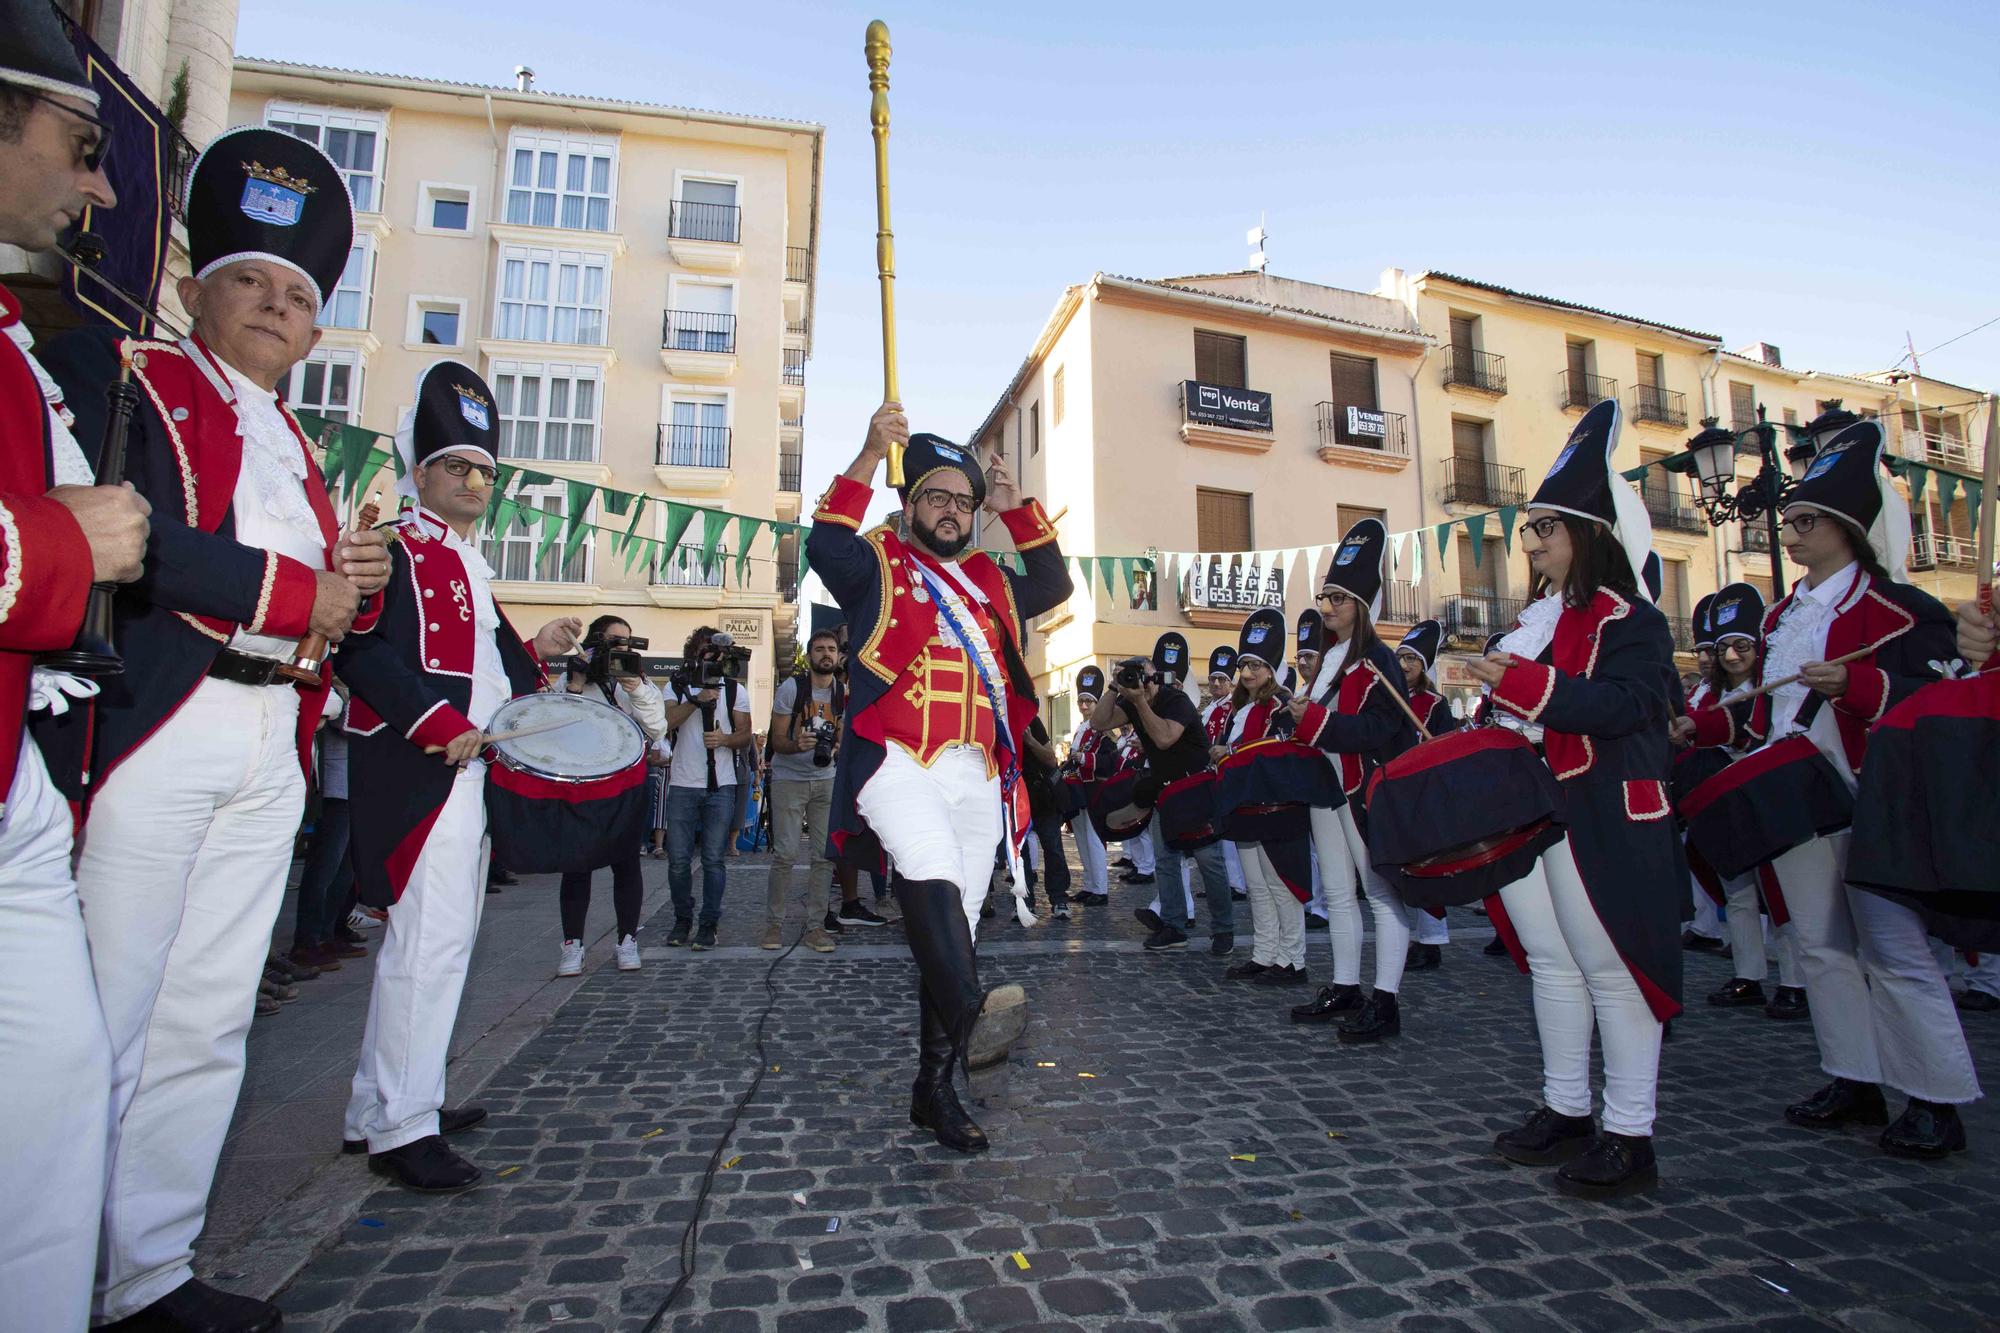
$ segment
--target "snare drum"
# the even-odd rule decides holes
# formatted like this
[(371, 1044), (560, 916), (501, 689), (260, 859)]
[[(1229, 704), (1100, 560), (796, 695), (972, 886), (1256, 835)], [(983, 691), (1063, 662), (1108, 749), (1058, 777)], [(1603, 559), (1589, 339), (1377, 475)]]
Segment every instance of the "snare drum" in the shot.
[(1264, 739), (1239, 746), (1218, 765), (1215, 803), (1220, 835), (1239, 842), (1283, 841), (1307, 835), (1310, 808), (1339, 809), (1348, 803), (1329, 755), (1314, 746), (1290, 739)]
[(521, 730), (535, 733), (493, 742), (484, 793), (495, 856), (511, 871), (531, 873), (585, 872), (604, 866), (637, 849), (647, 832), (646, 735), (637, 723), (616, 708), (581, 695), (542, 693), (515, 698), (497, 710), (486, 729), (490, 736)]
[(1153, 815), (1153, 809), (1134, 806), (1134, 789), (1145, 770), (1138, 768), (1128, 768), (1096, 785), (1089, 797), (1089, 818), (1101, 842), (1107, 843), (1139, 837), (1145, 830)]
[(1681, 806), (1689, 845), (1725, 879), (1744, 874), (1821, 835), (1847, 828), (1853, 820), (1854, 796), (1840, 774), (1809, 737), (1794, 734), (1732, 763), (1696, 788)]
[(1399, 889), (1406, 903), (1422, 909), (1468, 904), (1486, 897), (1525, 875), (1536, 858), (1564, 836), (1557, 818), (1562, 795), (1553, 775), (1528, 738), (1505, 727), (1483, 727), (1446, 734), (1421, 744), (1384, 764), (1372, 778), (1367, 797), (1367, 847), (1373, 867)]
[(1216, 817), (1217, 774), (1211, 770), (1205, 770), (1167, 784), (1161, 793), (1156, 807), (1163, 838), (1170, 848), (1184, 853), (1196, 851), (1219, 840)]

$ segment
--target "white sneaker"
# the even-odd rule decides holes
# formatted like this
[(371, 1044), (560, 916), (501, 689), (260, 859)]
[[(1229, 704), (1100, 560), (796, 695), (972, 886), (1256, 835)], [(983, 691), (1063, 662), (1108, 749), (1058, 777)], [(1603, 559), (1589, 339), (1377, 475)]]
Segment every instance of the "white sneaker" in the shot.
[(619, 938), (615, 948), (616, 964), (620, 971), (636, 971), (641, 969), (642, 963), (639, 945), (635, 936), (627, 935)]
[(347, 915), (346, 924), (352, 930), (362, 931), (380, 928), (382, 921), (359, 908), (355, 908)]
[(580, 975), (583, 967), (584, 947), (582, 940), (569, 939), (562, 942), (560, 961), (556, 974), (559, 977), (571, 977)]

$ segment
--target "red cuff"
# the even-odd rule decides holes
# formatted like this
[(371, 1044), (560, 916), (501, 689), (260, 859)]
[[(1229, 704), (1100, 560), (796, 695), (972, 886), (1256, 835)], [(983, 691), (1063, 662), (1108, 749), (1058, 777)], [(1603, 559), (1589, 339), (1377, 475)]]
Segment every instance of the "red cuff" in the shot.
[(243, 627), (250, 633), (280, 638), (305, 635), (311, 628), (311, 615), (317, 592), (316, 571), (298, 561), (267, 551), (265, 569), (256, 610), (251, 621)]
[(475, 728), (468, 718), (441, 699), (437, 704), (425, 712), (406, 733), (406, 739), (421, 748), (433, 746), (444, 747), (459, 736)]
[(386, 604), (386, 589), (362, 600), (356, 616), (350, 628), (350, 634), (365, 634), (374, 631)]
[(1849, 664), (1847, 688), (1834, 705), (1843, 711), (1869, 722), (1877, 720), (1886, 712), (1890, 695), (1888, 675), (1881, 669), (1871, 665)]
[(1699, 748), (1719, 747), (1731, 744), (1735, 739), (1733, 714), (1726, 708), (1710, 706), (1694, 709), (1687, 715), (1695, 722), (1694, 745)]
[(1037, 500), (1031, 498), (1022, 502), (1018, 507), (1000, 513), (998, 517), (1009, 533), (1017, 552), (1026, 552), (1056, 541), (1058, 534)]
[(1295, 728), (1295, 735), (1313, 744), (1317, 745), (1322, 730), (1329, 715), (1329, 710), (1317, 702), (1308, 702)]
[(1553, 667), (1516, 658), (1514, 666), (1508, 668), (1491, 693), (1495, 702), (1528, 721), (1537, 721), (1553, 694), (1557, 673)]
[(862, 524), (866, 510), (873, 496), (873, 488), (844, 476), (837, 476), (822, 496), (813, 514), (813, 522), (832, 522), (858, 531)]
[(0, 648), (28, 651), (68, 648), (81, 624), (93, 573), (93, 561), (89, 545), (76, 519), (64, 504), (39, 496), (0, 496)]

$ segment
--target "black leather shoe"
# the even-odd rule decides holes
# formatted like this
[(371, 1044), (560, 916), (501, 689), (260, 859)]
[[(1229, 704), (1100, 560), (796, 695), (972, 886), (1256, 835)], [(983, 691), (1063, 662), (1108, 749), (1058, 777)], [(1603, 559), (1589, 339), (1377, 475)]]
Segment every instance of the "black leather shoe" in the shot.
[(1187, 937), (1185, 933), (1172, 927), (1162, 926), (1145, 940), (1142, 947), (1145, 951), (1155, 953), (1174, 950), (1184, 950), (1187, 945)]
[(1969, 989), (1954, 993), (1954, 1004), (1960, 1012), (1993, 1012), (2000, 1009), (2000, 998), (1986, 992)]
[(484, 1174), (480, 1168), (451, 1150), (437, 1134), (385, 1152), (369, 1154), (369, 1168), (409, 1190), (428, 1193), (448, 1193), (461, 1191), (476, 1185)]
[(1121, 877), (1121, 882), (1132, 885), (1148, 885), (1156, 882), (1156, 876), (1151, 873), (1140, 873), (1135, 870), (1127, 873)]
[(1248, 897), (1247, 893), (1241, 890), (1232, 890), (1232, 901), (1239, 903), (1248, 901)]
[(940, 1145), (965, 1153), (981, 1152), (990, 1148), (990, 1141), (984, 1131), (970, 1116), (959, 1101), (947, 1069), (945, 1076), (937, 1082), (928, 1084), (921, 1078), (913, 1084), (910, 1117), (912, 1124), (933, 1134)]
[(1786, 1107), (1784, 1117), (1792, 1124), (1810, 1128), (1830, 1128), (1846, 1123), (1885, 1125), (1888, 1119), (1885, 1103), (1879, 1086), (1836, 1078), (1806, 1100)]
[(1939, 1160), (1967, 1147), (1966, 1132), (1955, 1106), (1912, 1098), (1903, 1113), (1885, 1129), (1878, 1141), (1883, 1150), (1891, 1155), (1922, 1160)]
[(1210, 948), (1211, 955), (1215, 957), (1226, 957), (1232, 954), (1234, 950), (1234, 933), (1230, 931), (1217, 931), (1212, 934)]
[(1329, 927), (1327, 918), (1310, 912), (1305, 915), (1304, 931), (1327, 931)]
[(1554, 1185), (1559, 1192), (1572, 1197), (1596, 1200), (1620, 1198), (1647, 1191), (1657, 1185), (1658, 1177), (1651, 1137), (1626, 1136), (1602, 1131), (1590, 1145), (1588, 1151), (1555, 1172)]
[(1269, 969), (1267, 965), (1251, 960), (1247, 960), (1230, 966), (1224, 973), (1224, 979), (1233, 981), (1254, 979)]
[(1338, 1039), (1344, 1043), (1359, 1044), (1373, 1043), (1400, 1034), (1400, 1015), (1396, 993), (1371, 989), (1369, 996), (1357, 1011), (1337, 1029)]
[[(487, 1109), (476, 1105), (456, 1108), (441, 1108), (438, 1113), (440, 1134), (447, 1135), (459, 1133), (477, 1126), (488, 1118)], [(358, 1155), (367, 1152), (367, 1139), (344, 1139), (341, 1151), (347, 1155)]]
[(1159, 914), (1147, 906), (1134, 910), (1134, 919), (1146, 928), (1149, 932), (1162, 930), (1166, 924)]
[(1405, 967), (1406, 971), (1436, 970), (1442, 968), (1441, 945), (1412, 943), (1407, 951)]
[(1508, 951), (1505, 942), (1497, 935), (1483, 947), (1482, 952), (1485, 956), (1496, 957), (1507, 955)]
[(1710, 1005), (1721, 1007), (1742, 1007), (1764, 1005), (1767, 1001), (1760, 981), (1738, 978), (1734, 978), (1723, 986), (1706, 997)]
[(282, 1311), (272, 1303), (218, 1289), (197, 1279), (191, 1279), (138, 1312), (105, 1328), (123, 1333), (271, 1333), (282, 1328)]
[(1269, 967), (1251, 980), (1253, 985), (1272, 987), (1308, 983), (1308, 974), (1303, 967), (1280, 966), (1282, 967)]
[(1801, 987), (1789, 987), (1781, 985), (1776, 988), (1770, 1001), (1763, 1010), (1767, 1017), (1781, 1021), (1810, 1019), (1810, 1007), (1805, 989)]
[(1109, 904), (1109, 894), (1087, 893), (1079, 893), (1072, 900), (1077, 906), (1088, 907), (1103, 907)]
[(1682, 936), (1682, 946), (1685, 950), (1700, 952), (1721, 952), (1724, 948), (1724, 941), (1718, 938), (1701, 935), (1689, 929)]
[(1291, 1020), (1295, 1023), (1329, 1023), (1338, 1015), (1358, 1008), (1363, 1003), (1358, 984), (1322, 986), (1314, 1000), (1304, 1005), (1291, 1007)]
[(1493, 1149), (1504, 1159), (1521, 1165), (1544, 1166), (1566, 1162), (1584, 1152), (1590, 1147), (1596, 1131), (1594, 1122), (1589, 1115), (1575, 1117), (1562, 1115), (1543, 1104), (1522, 1125), (1496, 1135)]

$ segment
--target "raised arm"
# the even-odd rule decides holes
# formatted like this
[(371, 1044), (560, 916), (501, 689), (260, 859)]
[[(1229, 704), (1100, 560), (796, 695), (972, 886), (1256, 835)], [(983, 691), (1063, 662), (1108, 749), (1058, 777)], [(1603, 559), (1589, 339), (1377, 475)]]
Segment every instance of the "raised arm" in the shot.
[(862, 448), (848, 468), (832, 482), (815, 509), (806, 544), (808, 560), (837, 602), (846, 607), (856, 601), (872, 586), (877, 574), (874, 551), (858, 537), (871, 498), (874, 474), (888, 454), (891, 442), (906, 443), (909, 437), (909, 425), (898, 403), (886, 402), (874, 413)]

